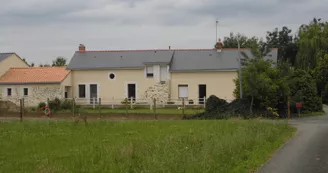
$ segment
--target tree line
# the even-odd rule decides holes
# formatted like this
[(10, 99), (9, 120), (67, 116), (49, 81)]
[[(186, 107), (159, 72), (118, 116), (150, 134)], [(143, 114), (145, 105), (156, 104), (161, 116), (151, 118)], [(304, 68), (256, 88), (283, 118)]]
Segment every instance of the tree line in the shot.
[[(39, 67), (49, 67), (53, 66), (51, 67), (56, 66), (66, 66), (67, 64), (67, 59), (64, 57), (60, 56), (58, 57), (54, 60), (53, 60), (51, 65), (46, 63), (47, 64), (39, 64)], [(23, 61), (31, 67), (35, 67), (35, 64), (33, 62), (30, 64), (25, 60), (27, 59), (23, 59)]]
[[(249, 58), (246, 54), (242, 54), (245, 61), (245, 65), (242, 69), (242, 77), (243, 99), (248, 99), (250, 106), (250, 113), (252, 114), (254, 110), (260, 110), (275, 109), (282, 114), (286, 116), (287, 106), (290, 102), (292, 114), (296, 112), (295, 103), (303, 103), (303, 112), (318, 112), (322, 111), (322, 103), (328, 103), (328, 22), (315, 18), (307, 24), (302, 24), (294, 34), (286, 25), (280, 29), (276, 28), (272, 31), (268, 31), (265, 40), (255, 37), (248, 37), (238, 34), (231, 33), (229, 37), (224, 37), (223, 44), (223, 48), (237, 48), (239, 38), (240, 48), (251, 48), (253, 54), (255, 58)], [(278, 57), (276, 62), (264, 59), (271, 48), (278, 48)], [(239, 83), (239, 77), (234, 81), (236, 86), (234, 93), (236, 98), (240, 98)]]

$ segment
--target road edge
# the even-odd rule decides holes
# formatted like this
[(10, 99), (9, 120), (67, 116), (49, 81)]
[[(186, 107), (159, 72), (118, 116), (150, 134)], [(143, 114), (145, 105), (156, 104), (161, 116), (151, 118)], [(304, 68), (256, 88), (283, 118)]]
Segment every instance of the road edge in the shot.
[(291, 137), (284, 142), (281, 146), (276, 149), (271, 153), (263, 164), (260, 164), (262, 165), (258, 167), (254, 173), (259, 173), (260, 170), (267, 164), (268, 164), (268, 163), (277, 153), (279, 151), (289, 143), (296, 138), (296, 137), (299, 133), (299, 129), (294, 125), (289, 125), (292, 127), (296, 129), (296, 130)]

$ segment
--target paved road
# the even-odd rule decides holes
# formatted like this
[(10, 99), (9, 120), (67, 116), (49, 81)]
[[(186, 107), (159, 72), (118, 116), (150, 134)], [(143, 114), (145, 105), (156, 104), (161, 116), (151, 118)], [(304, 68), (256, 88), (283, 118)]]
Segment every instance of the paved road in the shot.
[(295, 137), (287, 143), (273, 155), (271, 160), (266, 163), (263, 167), (259, 169), (258, 173), (328, 173), (328, 115), (325, 116), (317, 117), (300, 119), (296, 120), (291, 120), (290, 123), (297, 127), (298, 131)]

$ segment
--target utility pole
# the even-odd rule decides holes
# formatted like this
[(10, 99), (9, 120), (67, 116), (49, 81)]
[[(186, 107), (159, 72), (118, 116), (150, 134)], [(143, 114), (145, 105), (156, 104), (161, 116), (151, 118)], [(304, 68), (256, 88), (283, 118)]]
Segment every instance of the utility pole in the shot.
[(219, 41), (218, 40), (218, 20), (216, 20), (216, 41), (215, 42)]
[(242, 77), (241, 62), (240, 50), (239, 35), (237, 39), (238, 47), (238, 52), (239, 66), (239, 77), (240, 91), (240, 99), (244, 98), (243, 97), (242, 84)]

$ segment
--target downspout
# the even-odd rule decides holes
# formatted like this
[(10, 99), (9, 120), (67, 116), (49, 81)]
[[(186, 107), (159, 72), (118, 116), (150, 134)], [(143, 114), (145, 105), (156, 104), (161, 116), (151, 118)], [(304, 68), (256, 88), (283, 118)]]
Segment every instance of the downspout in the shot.
[(170, 60), (168, 68), (169, 68), (168, 72), (170, 77), (168, 81), (168, 85), (169, 95), (169, 99), (171, 99), (171, 92), (172, 94), (171, 90), (172, 86), (171, 85), (171, 80), (172, 76), (171, 69), (172, 62), (175, 54), (175, 50), (174, 49), (172, 56), (171, 55), (171, 60)]

